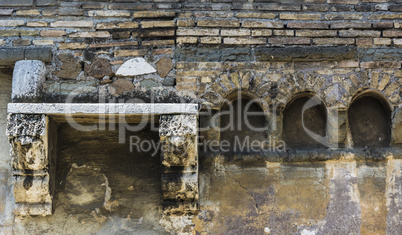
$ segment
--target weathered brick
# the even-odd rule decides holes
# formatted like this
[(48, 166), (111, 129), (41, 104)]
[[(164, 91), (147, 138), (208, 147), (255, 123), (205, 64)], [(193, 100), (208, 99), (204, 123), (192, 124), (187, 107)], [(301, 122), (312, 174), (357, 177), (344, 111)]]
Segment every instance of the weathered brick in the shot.
[(95, 48), (112, 47), (116, 47), (133, 46), (137, 46), (138, 44), (138, 42), (136, 41), (130, 41), (126, 42), (118, 42), (102, 43), (90, 44), (89, 47), (91, 48)]
[(63, 30), (41, 30), (40, 35), (40, 36), (45, 37), (59, 37), (67, 35), (65, 34), (67, 33)]
[(402, 5), (400, 4), (396, 5), (390, 5), (389, 7), (389, 11), (394, 12), (401, 12), (402, 10)]
[(92, 31), (90, 32), (80, 32), (69, 34), (68, 37), (75, 38), (106, 38), (111, 36), (109, 32), (105, 31)]
[(374, 45), (391, 45), (391, 41), (392, 42), (390, 38), (375, 38), (373, 39)]
[(337, 35), (337, 31), (331, 30), (297, 30), (296, 32), (296, 36), (299, 37), (336, 37)]
[(35, 9), (30, 9), (28, 10), (18, 10), (16, 13), (17, 16), (35, 16), (40, 15), (40, 14), (39, 10)]
[(114, 53), (114, 57), (119, 57), (136, 56), (144, 56), (147, 52), (147, 50), (143, 49), (137, 49), (133, 50), (116, 50)]
[(221, 32), (221, 36), (249, 36), (250, 34), (250, 30), (246, 29), (222, 29)]
[(13, 9), (0, 9), (0, 16), (9, 16), (13, 14)]
[(359, 67), (359, 62), (357, 61), (339, 61), (338, 63), (338, 67), (341, 68), (355, 68)]
[(196, 29), (190, 28), (179, 28), (177, 31), (177, 35), (182, 36), (198, 36), (196, 35), (203, 36), (218, 36), (219, 34), (219, 29), (200, 29), (194, 28)]
[(71, 50), (78, 49), (85, 49), (87, 48), (87, 44), (83, 43), (60, 43), (59, 45), (59, 49), (63, 50), (64, 49), (73, 49)]
[(105, 3), (93, 2), (89, 3), (83, 3), (82, 6), (83, 9), (103, 9), (105, 7)]
[(197, 91), (197, 87), (199, 86), (192, 84), (179, 84), (181, 85), (176, 85), (176, 89), (179, 90), (188, 90), (196, 92)]
[(131, 36), (144, 38), (149, 37), (168, 37), (175, 36), (175, 30), (172, 30), (160, 29), (158, 30), (149, 30), (138, 32), (133, 32)]
[(160, 18), (164, 17), (169, 18), (167, 17), (172, 18), (176, 16), (176, 14), (175, 12), (163, 11), (142, 11), (138, 12), (134, 12), (133, 16), (135, 17), (133, 18)]
[(291, 37), (279, 37), (277, 38), (269, 38), (268, 41), (269, 44), (273, 44), (290, 45), (306, 45), (311, 43), (311, 42), (310, 38)]
[(39, 31), (38, 30), (34, 30), (16, 29), (3, 29), (5, 30), (0, 30), (0, 35), (4, 37), (9, 36), (37, 36), (39, 35)]
[(224, 44), (266, 44), (267, 40), (266, 38), (224, 38), (223, 41)]
[(177, 22), (177, 26), (180, 27), (191, 27), (195, 26), (195, 21), (192, 19), (178, 19)]
[(281, 13), (280, 15), (279, 13), (279, 18), (283, 20), (320, 20), (321, 18), (321, 14), (302, 14), (298, 13), (294, 14), (286, 13)]
[(45, 27), (49, 24), (47, 22), (41, 21), (29, 21), (31, 22), (27, 22), (27, 26), (30, 27)]
[(328, 0), (328, 3), (331, 4), (357, 4), (361, 1), (357, 0)]
[(2, 46), (6, 44), (6, 42), (2, 39), (0, 39), (0, 46)]
[(24, 25), (24, 21), (22, 20), (0, 20), (0, 27), (13, 27), (20, 26)]
[(288, 36), (292, 37), (295, 36), (295, 31), (293, 30), (273, 30), (273, 35), (278, 36)]
[(142, 21), (141, 23), (141, 27), (144, 28), (150, 28), (167, 27), (175, 27), (175, 22), (173, 21)]
[(359, 5), (355, 5), (355, 10), (359, 12), (370, 12), (375, 11), (375, 6), (370, 4), (357, 4)]
[(97, 10), (95, 11), (88, 11), (88, 16), (93, 17), (130, 17), (130, 12), (125, 10)]
[(392, 14), (372, 14), (368, 16), (368, 19), (371, 20), (387, 20), (402, 19), (402, 13), (396, 13)]
[(126, 29), (139, 28), (139, 24), (136, 22), (121, 22), (117, 23), (99, 23), (96, 25), (96, 29)]
[(51, 6), (56, 5), (57, 1), (58, 0), (36, 0), (36, 6)]
[(313, 40), (313, 44), (320, 45), (352, 45), (355, 43), (355, 39), (351, 38), (314, 38)]
[(161, 48), (159, 49), (153, 49), (152, 54), (155, 55), (160, 55), (171, 54), (173, 53), (173, 49), (171, 48)]
[(88, 28), (93, 27), (93, 21), (57, 21), (55, 22), (51, 22), (51, 27), (59, 27), (63, 28), (67, 27), (78, 28)]
[(231, 12), (200, 12), (196, 11), (198, 12), (194, 12), (193, 16), (196, 18), (233, 18), (234, 16), (235, 15)]
[(303, 4), (302, 6), (302, 10), (308, 12), (325, 12), (329, 10), (329, 5), (321, 4)]
[(362, 47), (371, 47), (373, 45), (373, 41), (372, 38), (357, 38), (356, 41), (356, 45)]
[(1, 2), (1, 6), (32, 6), (33, 4), (33, 0), (2, 0)]
[(270, 3), (266, 4), (256, 3), (233, 3), (232, 8), (234, 10), (253, 10), (257, 9), (263, 11), (300, 11), (301, 9), (301, 5), (299, 4), (279, 4), (273, 3), (275, 4)]
[(283, 23), (279, 22), (266, 21), (260, 20), (246, 20), (248, 21), (243, 21), (242, 26), (242, 27), (249, 28), (283, 28)]
[(221, 44), (221, 37), (203, 37), (199, 38), (202, 40), (200, 42), (203, 44)]
[(200, 19), (197, 21), (197, 25), (203, 27), (239, 27), (240, 25), (240, 24), (239, 20), (235, 19)]
[(41, 46), (50, 45), (48, 46), (54, 45), (54, 41), (52, 40), (33, 40), (33, 45)]
[(394, 23), (392, 22), (374, 22), (373, 24), (373, 28), (378, 29), (387, 29), (392, 28), (394, 27)]
[(387, 61), (373, 61), (371, 62), (361, 62), (360, 65), (361, 68), (371, 69), (382, 68), (401, 68), (401, 62)]
[(131, 34), (131, 32), (129, 31), (121, 31), (119, 32), (112, 32), (112, 38), (113, 40), (126, 39), (130, 38)]
[(13, 40), (13, 46), (29, 46), (30, 44), (30, 39), (17, 39)]
[[(141, 11), (146, 10), (150, 10), (153, 8), (153, 4), (143, 3), (134, 3), (136, 4), (130, 3), (113, 3), (115, 4), (110, 4), (108, 5), (108, 9), (113, 10), (139, 10)], [(140, 17), (143, 18), (153, 18), (151, 17)]]
[(325, 20), (359, 20), (363, 19), (363, 14), (357, 13), (344, 13), (340, 14), (326, 14), (324, 17)]
[(340, 30), (339, 32), (339, 36), (342, 37), (380, 37), (381, 33), (381, 31), (377, 31), (367, 30), (366, 31), (362, 30)]
[(266, 13), (248, 12), (240, 12), (239, 14), (238, 12), (236, 16), (239, 18), (248, 18), (265, 19), (275, 19), (276, 17), (276, 15), (272, 13)]
[(83, 16), (85, 12), (83, 9), (69, 8), (59, 8), (57, 14), (61, 16)]
[(193, 44), (197, 43), (198, 38), (196, 37), (177, 37), (176, 39), (177, 43), (182, 44)]
[(149, 41), (142, 41), (142, 45), (145, 46), (159, 46), (174, 45), (175, 43), (175, 41), (173, 40), (151, 40)]
[(398, 39), (394, 38), (396, 39), (391, 39), (393, 40), (393, 44), (397, 46), (402, 46), (402, 39)]
[(402, 30), (384, 30), (383, 32), (383, 36), (386, 37), (401, 37), (402, 35)]
[(273, 32), (272, 34), (272, 30), (268, 29), (254, 29), (256, 30), (252, 30), (252, 36), (255, 37), (268, 36), (272, 36)]
[(329, 28), (329, 24), (328, 23), (320, 22), (290, 22), (287, 24), (287, 28), (308, 29), (327, 29)]
[(353, 11), (354, 7), (355, 6), (349, 5), (343, 5), (335, 4), (337, 5), (332, 5), (330, 9), (330, 11), (335, 12), (348, 12)]
[(336, 23), (331, 23), (330, 28), (333, 29), (344, 29), (349, 28), (364, 29), (371, 28), (371, 22), (338, 22)]

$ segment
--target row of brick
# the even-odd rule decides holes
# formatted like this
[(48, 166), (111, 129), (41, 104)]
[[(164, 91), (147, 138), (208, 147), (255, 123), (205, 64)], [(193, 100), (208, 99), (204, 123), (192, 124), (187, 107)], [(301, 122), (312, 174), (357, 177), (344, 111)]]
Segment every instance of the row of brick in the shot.
[(215, 44), (238, 45), (305, 45), (355, 45), (363, 47), (378, 46), (402, 46), (402, 39), (380, 38), (356, 38), (358, 39), (350, 38), (318, 38), (296, 37), (275, 37), (269, 38), (257, 37), (255, 38), (243, 37), (179, 37), (175, 40), (180, 44)]
[[(194, 11), (219, 11), (242, 10), (248, 10), (271, 11), (277, 12), (290, 11), (323, 12), (331, 11), (336, 12), (356, 11), (357, 12), (372, 12), (379, 11), (402, 12), (402, 4), (394, 4), (402, 2), (381, 1), (375, 0), (368, 2), (355, 2), (352, 0), (326, 4), (326, 1), (314, 1), (306, 0), (304, 4), (300, 3), (292, 4), (283, 4), (245, 3), (235, 3), (231, 4), (227, 3), (191, 3), (187, 4), (183, 3), (173, 3), (155, 1), (155, 3), (145, 2), (147, 3), (114, 3), (110, 4), (105, 2), (61, 2), (58, 9), (54, 9), (55, 4), (39, 4), (38, 7), (53, 7), (49, 9), (43, 8), (45, 12), (53, 11), (53, 14), (64, 15), (62, 14), (77, 15), (84, 15), (86, 9), (98, 9), (121, 10), (139, 10), (162, 9), (172, 9)], [(33, 5), (19, 5), (5, 4), (1, 1), (0, 7), (16, 7), (20, 6), (25, 7)], [(7, 0), (17, 2), (19, 0)]]

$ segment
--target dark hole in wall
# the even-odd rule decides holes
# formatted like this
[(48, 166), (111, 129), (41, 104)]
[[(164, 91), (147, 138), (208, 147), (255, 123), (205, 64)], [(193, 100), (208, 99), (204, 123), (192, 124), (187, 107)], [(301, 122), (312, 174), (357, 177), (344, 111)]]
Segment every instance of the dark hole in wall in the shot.
[[(283, 130), (282, 135), (285, 142), (287, 148), (296, 149), (302, 149), (323, 148), (323, 145), (312, 138), (308, 134), (303, 127), (302, 120), (302, 111), (304, 106), (312, 97), (300, 97), (295, 100), (286, 107), (283, 113)], [(320, 102), (321, 104), (313, 106), (305, 110), (304, 114), (304, 124), (307, 129), (316, 134), (320, 136), (325, 136), (326, 130), (326, 125), (327, 115), (326, 110), (324, 104)]]
[(385, 147), (390, 145), (390, 135), (391, 115), (391, 111), (378, 99), (374, 97), (370, 96), (363, 96), (352, 103), (349, 108), (348, 112), (349, 124), (352, 136), (352, 139), (355, 147)]
[(261, 143), (266, 140), (267, 126), (265, 115), (259, 104), (252, 100), (247, 98), (241, 98), (229, 103), (222, 108), (220, 113), (221, 143), (226, 142), (230, 144), (229, 152), (247, 152), (258, 151), (262, 148), (256, 147), (250, 147), (254, 140), (257, 146), (259, 142)]
[[(139, 131), (133, 132), (126, 130), (125, 134), (126, 140), (124, 144), (119, 143), (119, 129), (113, 130), (78, 131), (66, 123), (60, 123), (58, 129), (58, 149), (56, 175), (56, 203), (57, 207), (61, 206), (66, 213), (90, 217), (92, 212), (98, 208), (101, 214), (108, 216), (130, 217), (134, 219), (147, 218), (156, 221), (144, 221), (144, 223), (157, 223), (162, 203), (161, 194), (161, 172), (160, 151), (149, 145), (153, 143), (158, 144), (159, 140), (158, 130), (151, 130), (149, 125)], [(133, 136), (132, 143), (137, 143), (130, 152), (130, 136)]]

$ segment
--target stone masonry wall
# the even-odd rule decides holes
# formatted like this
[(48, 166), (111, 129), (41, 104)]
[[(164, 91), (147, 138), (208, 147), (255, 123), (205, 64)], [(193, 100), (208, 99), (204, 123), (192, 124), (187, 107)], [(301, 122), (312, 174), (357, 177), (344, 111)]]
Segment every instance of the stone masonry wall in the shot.
[[(123, 146), (114, 142), (118, 131), (80, 133), (64, 124), (54, 123), (51, 137), (58, 131), (57, 156), (48, 158), (58, 167), (46, 184), (42, 193), (43, 198), (24, 196), (26, 183), (33, 189), (39, 184), (40, 170), (49, 166), (45, 160), (39, 170), (25, 165), (24, 143), (20, 146), (21, 152), (12, 152), (14, 159), (22, 160), (11, 167), (11, 156), (0, 155), (0, 195), (0, 233), (108, 233), (233, 234), (401, 234), (402, 185), (402, 156), (400, 149), (402, 138), (401, 86), (402, 82), (402, 0), (396, 0), (175, 0), (0, 0), (0, 75), (11, 70), (18, 60), (39, 60), (45, 63), (45, 82), (39, 97), (31, 102), (57, 103), (62, 102), (121, 102), (200, 103), (200, 115), (161, 115), (159, 133), (143, 132), (145, 139), (159, 140), (167, 148), (161, 155), (160, 163), (139, 152), (134, 159), (128, 151), (128, 142)], [(283, 152), (247, 153), (212, 153), (197, 147), (200, 142), (220, 140), (219, 121), (211, 118), (237, 91), (257, 101), (264, 112), (268, 127), (266, 135), (278, 141), (282, 140), (283, 113), (289, 103), (304, 94), (317, 95), (327, 109), (327, 148), (307, 150), (289, 149)], [(365, 94), (378, 98), (390, 112), (390, 144), (382, 148), (355, 148), (348, 123), (348, 109), (355, 100)], [(133, 63), (132, 58), (147, 72), (126, 75), (118, 70)], [(9, 133), (11, 142), (16, 145), (31, 136)], [(182, 124), (189, 130), (175, 135), (166, 131)], [(35, 210), (46, 216), (28, 216)], [(12, 198), (11, 179), (14, 175), (14, 194)], [(97, 149), (92, 153), (85, 145)], [(97, 183), (93, 186), (84, 176)], [(141, 172), (148, 164), (153, 167)], [(1, 96), (1, 103), (9, 102)], [(150, 207), (142, 202), (149, 201)]]

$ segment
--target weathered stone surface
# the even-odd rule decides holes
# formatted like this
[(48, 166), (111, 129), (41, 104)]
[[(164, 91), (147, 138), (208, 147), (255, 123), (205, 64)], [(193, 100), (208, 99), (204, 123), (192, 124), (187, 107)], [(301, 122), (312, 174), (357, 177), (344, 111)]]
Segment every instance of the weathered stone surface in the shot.
[(392, 119), (392, 127), (391, 131), (392, 135), (392, 143), (397, 144), (402, 144), (402, 112), (401, 108), (396, 108), (394, 111)]
[(42, 139), (37, 139), (31, 143), (25, 144), (20, 143), (22, 142), (16, 141), (12, 141), (11, 145), (12, 145), (11, 155), (13, 159), (13, 168), (17, 170), (44, 170), (48, 169), (49, 165), (47, 154), (47, 149), (45, 149), (45, 144)]
[(173, 66), (172, 59), (171, 59), (167, 57), (163, 57), (155, 64), (156, 66), (157, 71), (159, 75), (160, 76), (164, 78), (166, 77), (173, 68)]
[(198, 199), (198, 175), (195, 173), (188, 173), (184, 174), (162, 174), (162, 194), (165, 199), (171, 200), (190, 201)]
[(21, 60), (16, 63), (14, 69), (13, 77), (12, 98), (14, 102), (29, 101), (38, 101), (42, 98), (43, 86), (46, 79), (46, 70), (45, 65), (43, 62), (36, 60)]
[(51, 203), (52, 199), (49, 189), (49, 176), (39, 176), (26, 175), (22, 176), (14, 176), (13, 186), (14, 198), (17, 203)]
[(87, 76), (91, 76), (100, 79), (104, 77), (105, 76), (112, 76), (113, 73), (109, 62), (107, 59), (100, 58), (96, 58), (91, 64), (85, 64), (85, 69), (84, 67), (85, 75)]
[(197, 131), (197, 117), (194, 115), (165, 115), (160, 117), (160, 127), (159, 132), (160, 136), (177, 136), (196, 135)]
[(51, 215), (52, 213), (52, 205), (49, 203), (16, 203), (15, 206), (14, 211), (15, 215), (27, 216), (38, 215), (44, 216)]
[[(45, 115), (41, 115), (19, 114), (9, 114), (7, 124), (6, 134), (9, 136), (18, 137), (22, 137), (26, 136), (37, 137), (45, 135), (46, 129), (46, 119)], [(22, 144), (31, 143), (29, 142), (25, 142), (21, 141)]]
[(61, 54), (58, 56), (59, 60), (63, 63), (61, 69), (61, 70), (54, 72), (55, 75), (61, 78), (66, 79), (76, 79), (79, 74), (81, 73), (82, 69), (81, 65), (74, 56), (74, 55), (69, 54), (65, 53), (67, 54)]
[(116, 73), (117, 76), (133, 76), (147, 74), (156, 72), (156, 71), (145, 59), (141, 57), (136, 57), (138, 58), (131, 59), (127, 61), (122, 65), (120, 67)]
[(123, 78), (120, 78), (110, 85), (110, 91), (112, 95), (117, 96), (124, 94), (124, 92), (130, 91), (134, 89), (135, 88), (132, 82)]

